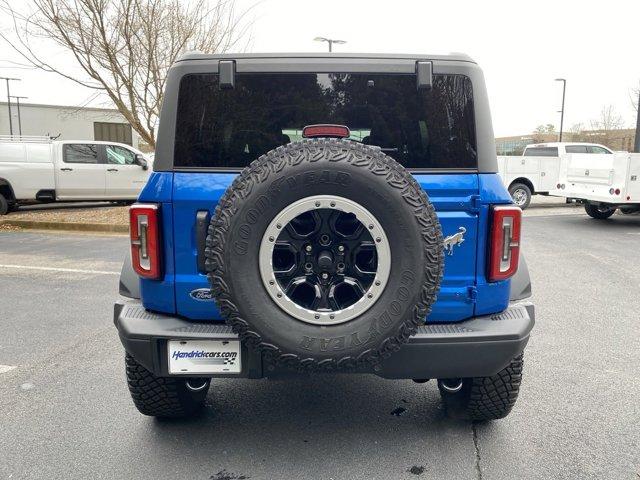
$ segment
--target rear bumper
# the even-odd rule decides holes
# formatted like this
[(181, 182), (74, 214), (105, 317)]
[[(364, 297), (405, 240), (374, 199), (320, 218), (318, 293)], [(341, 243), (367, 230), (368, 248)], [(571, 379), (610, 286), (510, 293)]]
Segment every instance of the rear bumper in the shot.
[[(530, 303), (513, 303), (502, 313), (479, 317), (456, 323), (427, 325), (419, 327), (418, 332), (397, 352), (370, 371), (364, 371), (386, 378), (403, 379), (452, 378), (476, 377), (493, 375), (507, 366), (512, 359), (524, 350), (535, 321), (534, 305)], [(114, 307), (114, 322), (125, 350), (141, 364), (157, 376), (168, 376), (167, 340), (208, 339), (238, 339), (229, 326), (221, 324), (194, 322), (175, 317), (146, 311), (139, 301), (117, 302)], [(241, 350), (242, 360), (242, 373), (213, 375), (217, 377), (259, 378), (284, 374), (262, 360), (261, 354), (249, 350), (243, 345)]]

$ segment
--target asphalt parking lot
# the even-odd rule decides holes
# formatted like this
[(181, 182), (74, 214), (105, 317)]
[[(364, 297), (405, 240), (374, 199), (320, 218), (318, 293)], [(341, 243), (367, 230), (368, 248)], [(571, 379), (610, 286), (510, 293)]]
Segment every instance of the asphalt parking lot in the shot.
[(124, 379), (123, 352), (112, 323), (112, 304), (117, 295), (118, 274), (127, 243), (126, 237), (32, 232), (0, 232), (0, 478), (184, 478), (226, 480), (255, 479), (478, 479), (549, 478), (640, 479), (640, 318), (640, 216), (616, 215), (608, 221), (593, 221), (579, 209), (561, 208), (527, 217), (524, 223), (524, 249), (532, 277), (538, 320), (525, 355), (524, 380), (520, 398), (511, 416), (501, 421), (478, 425), (445, 419), (435, 383), (420, 384), (361, 376), (312, 376), (290, 381), (217, 380), (212, 383), (204, 416), (193, 421), (159, 421), (140, 415), (131, 403)]

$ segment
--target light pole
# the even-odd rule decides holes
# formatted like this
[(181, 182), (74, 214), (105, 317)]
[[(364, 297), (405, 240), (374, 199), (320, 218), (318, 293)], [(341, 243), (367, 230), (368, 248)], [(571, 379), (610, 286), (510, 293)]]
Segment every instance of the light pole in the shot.
[(4, 77), (0, 77), (0, 79), (4, 79), (6, 81), (7, 97), (7, 104), (9, 116), (10, 135), (13, 135), (13, 131), (11, 113), (10, 92), (9, 82), (12, 81), (17, 81), (21, 80), (17, 78)]
[(18, 115), (19, 135), (22, 136), (21, 123), (20, 101), (20, 99), (26, 99), (29, 97), (21, 96), (11, 96), (16, 100), (17, 106)]
[(314, 38), (314, 41), (325, 42), (329, 43), (328, 44), (329, 52), (332, 52), (332, 48), (333, 44), (343, 44), (347, 43), (345, 40), (331, 39), (323, 37), (318, 37)]
[(640, 90), (639, 88), (638, 96), (637, 113), (636, 130), (635, 134), (634, 151), (638, 153), (640, 153)]
[(561, 113), (561, 118), (559, 136), (559, 142), (562, 142), (563, 128), (564, 111), (565, 107), (565, 101), (566, 83), (566, 79), (562, 78), (556, 78), (555, 81), (559, 81), (563, 82), (562, 104), (561, 111), (558, 113)]

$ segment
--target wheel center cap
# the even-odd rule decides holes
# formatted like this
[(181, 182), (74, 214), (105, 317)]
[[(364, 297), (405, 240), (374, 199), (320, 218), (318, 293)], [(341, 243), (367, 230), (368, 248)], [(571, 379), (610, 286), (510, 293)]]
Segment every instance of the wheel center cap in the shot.
[(318, 265), (321, 270), (330, 270), (333, 265), (333, 256), (331, 252), (327, 250), (324, 250), (319, 253), (317, 260)]

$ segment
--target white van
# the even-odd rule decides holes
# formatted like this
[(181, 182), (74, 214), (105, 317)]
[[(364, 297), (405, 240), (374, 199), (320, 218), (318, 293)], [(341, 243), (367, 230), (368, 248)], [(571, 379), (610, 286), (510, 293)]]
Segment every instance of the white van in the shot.
[(55, 141), (45, 137), (32, 137), (0, 136), (0, 214), (4, 214), (21, 204), (35, 202), (103, 200), (112, 201), (134, 201), (146, 183), (150, 172), (149, 167), (150, 160), (139, 151), (128, 145), (114, 142), (94, 141)]
[(498, 156), (498, 162), (499, 174), (512, 197), (515, 204), (524, 209), (529, 205), (533, 194), (552, 195), (558, 195), (556, 188), (560, 171), (561, 158), (566, 154), (613, 154), (611, 150), (604, 146), (597, 144), (569, 142), (551, 142), (553, 143), (531, 144), (525, 148), (522, 156)]

